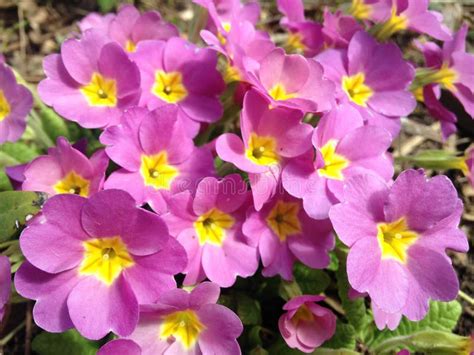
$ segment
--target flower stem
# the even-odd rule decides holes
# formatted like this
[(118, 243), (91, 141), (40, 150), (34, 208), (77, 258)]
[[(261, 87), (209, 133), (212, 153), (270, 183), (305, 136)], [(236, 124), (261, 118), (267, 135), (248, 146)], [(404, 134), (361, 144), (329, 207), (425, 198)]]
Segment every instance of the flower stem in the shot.
[(459, 297), (470, 304), (471, 306), (474, 305), (474, 298), (473, 298), (467, 294), (460, 290), (459, 289), (458, 295)]
[(15, 328), (8, 334), (0, 340), (0, 346), (5, 346), (16, 334), (17, 333), (26, 325), (26, 322), (24, 321)]

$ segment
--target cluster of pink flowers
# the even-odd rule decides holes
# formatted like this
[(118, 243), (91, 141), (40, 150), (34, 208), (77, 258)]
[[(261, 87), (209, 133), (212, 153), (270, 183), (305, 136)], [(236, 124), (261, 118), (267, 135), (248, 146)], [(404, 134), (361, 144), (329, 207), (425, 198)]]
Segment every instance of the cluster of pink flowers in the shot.
[[(45, 78), (38, 86), (40, 99), (66, 119), (86, 128), (100, 129), (100, 142), (105, 146), (88, 158), (82, 149), (59, 137), (56, 147), (9, 174), (16, 176), (21, 190), (42, 191), (50, 196), (43, 208), (22, 233), (19, 244), (26, 259), (14, 277), (18, 294), (36, 301), (33, 313), (36, 324), (49, 332), (61, 332), (74, 327), (86, 338), (99, 339), (112, 332), (120, 338), (102, 347), (99, 354), (240, 354), (237, 338), (244, 331), (241, 321), (231, 310), (217, 303), (221, 288), (232, 287), (238, 277), (252, 277), (263, 264), (262, 274), (292, 280), (295, 261), (318, 270), (328, 266), (336, 235), (348, 247), (347, 272), (351, 288), (369, 297), (377, 327), (395, 329), (403, 316), (418, 321), (426, 315), (430, 299), (448, 301), (456, 297), (460, 285), (445, 249), (465, 252), (468, 248), (466, 236), (458, 227), (463, 206), (452, 183), (444, 176), (428, 178), (422, 170), (406, 170), (393, 182), (394, 166), (389, 149), (400, 130), (400, 118), (411, 114), (420, 99), (442, 124), (445, 138), (455, 131), (455, 116), (439, 103), (440, 89), (451, 90), (469, 114), (474, 115), (474, 56), (465, 52), (466, 26), (453, 35), (441, 22), (441, 15), (428, 10), (428, 1), (368, 0), (353, 1), (350, 15), (326, 10), (322, 25), (305, 18), (302, 0), (278, 0), (282, 27), (288, 31), (288, 42), (281, 48), (256, 26), (261, 13), (258, 2), (196, 0), (209, 14), (206, 29), (200, 32), (206, 47), (200, 47), (181, 37), (176, 27), (164, 21), (156, 10), (141, 14), (133, 6), (122, 6), (116, 14), (90, 14), (80, 24), (80, 33), (62, 43), (60, 52), (44, 58)], [(290, 347), (309, 353), (333, 336), (337, 319), (330, 309), (317, 304), (324, 297), (304, 294), (288, 301), (278, 324), (282, 336)], [(10, 69), (0, 64), (0, 142), (18, 139), (26, 124), (24, 119), (33, 102), (27, 90), (16, 82)], [(219, 124), (225, 110), (220, 98), (231, 82), (237, 82), (233, 106), (242, 105), (239, 128), (231, 134), (228, 130), (199, 146), (192, 140)], [(444, 42), (442, 49), (432, 42), (419, 43), (428, 67), (418, 68), (404, 58), (401, 49), (389, 39), (395, 32), (408, 30), (422, 33)], [(239, 174), (219, 175), (214, 161), (230, 166)], [(174, 275), (184, 274), (183, 288), (178, 288)], [(106, 174), (110, 161), (115, 163), (113, 172)], [(7, 302), (0, 293), (0, 304)]]

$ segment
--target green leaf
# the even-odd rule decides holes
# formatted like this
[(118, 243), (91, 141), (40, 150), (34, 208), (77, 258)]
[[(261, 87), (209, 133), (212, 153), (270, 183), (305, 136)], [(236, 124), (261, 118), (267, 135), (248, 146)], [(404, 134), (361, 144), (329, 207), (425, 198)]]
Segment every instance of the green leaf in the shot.
[(21, 226), (25, 224), (27, 218), (32, 216), (39, 212), (45, 200), (45, 194), (36, 192), (18, 191), (6, 191), (4, 192), (0, 192), (0, 242), (8, 239), (14, 235), (18, 231)]
[(412, 322), (405, 318), (402, 319), (398, 328), (393, 331), (387, 330), (376, 332), (373, 341), (368, 344), (370, 348), (374, 348), (383, 342), (395, 337), (405, 336), (413, 334), (420, 331), (424, 331), (428, 330), (450, 332), (454, 329), (463, 309), (458, 301), (455, 300), (450, 302), (438, 302), (432, 301), (430, 304), (430, 309), (425, 318), (418, 322)]
[(84, 338), (75, 330), (70, 330), (63, 333), (49, 333), (45, 332), (41, 333), (33, 339), (32, 346), (33, 350), (40, 355), (62, 355), (66, 354), (71, 355), (95, 355), (99, 347), (97, 342), (90, 341)]
[(1, 171), (0, 172), (0, 191), (8, 191), (12, 189), (11, 183), (10, 182), (5, 172)]
[(421, 331), (410, 336), (406, 344), (411, 348), (415, 349), (418, 352), (434, 355), (448, 355), (471, 354), (472, 342), (471, 337), (465, 337), (450, 333), (439, 331), (430, 331)]
[(463, 157), (458, 157), (447, 151), (443, 150), (426, 150), (421, 152), (414, 156), (403, 157), (402, 159), (408, 161), (417, 166), (428, 169), (445, 170), (454, 169), (458, 169), (462, 170), (467, 169), (465, 161)]
[(373, 352), (379, 354), (390, 354), (400, 349), (407, 349), (417, 353), (421, 352), (425, 354), (435, 355), (450, 355), (471, 354), (472, 342), (471, 337), (465, 337), (450, 333), (441, 331), (427, 330), (416, 332), (410, 335), (394, 337), (386, 340), (377, 346), (373, 348)]
[(249, 297), (243, 293), (237, 295), (237, 312), (241, 320), (244, 325), (256, 325), (261, 324), (262, 319), (261, 316), (261, 309), (260, 305), (258, 301)]
[(59, 136), (63, 136), (71, 140), (70, 134), (67, 123), (62, 117), (57, 114), (51, 109), (45, 106), (41, 108), (40, 115), (44, 130), (51, 139), (55, 142)]
[(0, 166), (6, 166), (29, 162), (41, 153), (33, 146), (20, 142), (13, 143), (7, 142), (0, 146), (0, 152), (4, 159), (0, 158)]
[(312, 269), (302, 264), (297, 263), (294, 268), (294, 276), (303, 294), (317, 295), (325, 291), (331, 282), (330, 278), (324, 271), (316, 269)]
[(273, 344), (269, 350), (270, 355), (271, 354), (286, 355), (298, 355), (305, 354), (300, 351), (296, 349), (292, 349), (288, 347), (288, 346), (282, 338), (280, 338)]
[(339, 260), (337, 257), (337, 256), (334, 251), (333, 251), (329, 253), (330, 259), (330, 263), (327, 268), (329, 270), (333, 271), (337, 271), (339, 267)]
[(352, 350), (344, 349), (338, 349), (322, 348), (318, 348), (311, 354), (316, 355), (360, 355), (361, 353)]
[(349, 322), (354, 328), (359, 338), (364, 339), (363, 333), (367, 325), (373, 321), (367, 313), (364, 298), (359, 298), (352, 301), (349, 299), (348, 294), (350, 286), (348, 282), (346, 270), (346, 260), (341, 257), (339, 261), (339, 267), (336, 272), (338, 289), (338, 293), (342, 303), (342, 305), (346, 313), (346, 316)]
[(117, 0), (97, 0), (97, 2), (101, 12), (108, 12), (114, 9), (117, 5)]
[(269, 352), (260, 346), (257, 346), (249, 352), (249, 355), (269, 355)]
[(286, 301), (287, 301), (294, 297), (302, 295), (302, 292), (297, 282), (295, 281), (288, 281), (281, 279), (281, 280), (278, 291), (279, 295)]
[(351, 350), (355, 349), (356, 343), (356, 332), (354, 328), (351, 324), (346, 324), (338, 320), (336, 324), (336, 331), (334, 335), (330, 340), (323, 344), (323, 347), (335, 349), (345, 348)]

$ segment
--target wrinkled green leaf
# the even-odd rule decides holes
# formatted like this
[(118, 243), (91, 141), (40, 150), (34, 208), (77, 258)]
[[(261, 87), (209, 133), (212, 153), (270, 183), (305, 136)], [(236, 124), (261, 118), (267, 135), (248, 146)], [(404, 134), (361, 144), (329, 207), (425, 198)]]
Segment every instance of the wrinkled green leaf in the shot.
[(294, 276), (303, 294), (308, 294), (315, 295), (324, 292), (331, 282), (330, 278), (324, 271), (316, 269), (312, 269), (302, 264), (297, 263), (294, 269)]
[(70, 134), (67, 123), (62, 117), (57, 114), (51, 109), (45, 106), (41, 108), (40, 115), (42, 124), (45, 131), (50, 138), (55, 142), (59, 136), (63, 136), (71, 140)]
[(411, 335), (417, 332), (429, 330), (438, 331), (450, 332), (454, 329), (461, 314), (462, 308), (459, 302), (454, 300), (450, 302), (438, 302), (432, 301), (430, 304), (430, 310), (424, 319), (418, 322), (412, 322), (405, 318), (402, 319), (398, 328), (393, 331), (387, 330), (376, 332), (373, 341), (368, 344), (370, 348), (374, 348), (383, 342), (395, 337)]
[(336, 273), (337, 278), (338, 292), (340, 298), (348, 320), (349, 322), (354, 328), (359, 338), (364, 339), (363, 333), (367, 325), (371, 323), (372, 319), (367, 313), (365, 303), (363, 298), (356, 299), (352, 301), (348, 298), (349, 287), (346, 270), (346, 263), (345, 259), (340, 258), (339, 263), (339, 267)]
[(5, 172), (1, 171), (0, 172), (0, 191), (7, 191), (12, 189), (11, 183), (10, 182)]
[[(0, 164), (2, 167), (22, 163), (26, 163), (37, 157), (40, 153), (34, 146), (19, 142), (14, 143), (6, 142), (0, 146), (0, 152), (4, 159), (0, 158)], [(1, 163), (4, 161), (6, 164)]]
[(5, 241), (14, 235), (25, 222), (28, 216), (33, 216), (39, 212), (46, 196), (42, 193), (22, 191), (6, 191), (0, 193), (0, 241)]
[(84, 338), (75, 330), (70, 330), (63, 333), (49, 333), (45, 332), (41, 333), (33, 339), (32, 346), (33, 350), (40, 355), (62, 355), (66, 354), (71, 355), (95, 355), (99, 347), (97, 342), (90, 341)]
[(356, 343), (356, 333), (354, 327), (350, 324), (346, 324), (338, 320), (336, 326), (336, 331), (334, 335), (330, 340), (322, 345), (326, 348), (339, 349), (343, 348), (352, 350), (355, 349)]
[(237, 311), (238, 315), (244, 325), (256, 325), (261, 324), (262, 319), (261, 316), (261, 308), (259, 302), (256, 300), (251, 298), (244, 294), (238, 294), (237, 299)]

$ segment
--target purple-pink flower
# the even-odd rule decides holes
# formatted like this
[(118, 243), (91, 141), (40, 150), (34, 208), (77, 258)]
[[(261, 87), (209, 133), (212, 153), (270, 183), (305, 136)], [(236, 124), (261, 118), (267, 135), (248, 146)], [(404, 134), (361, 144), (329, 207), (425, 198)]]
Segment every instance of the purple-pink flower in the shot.
[(97, 355), (142, 355), (142, 350), (139, 345), (137, 345), (134, 341), (127, 339), (116, 339), (109, 342), (102, 346), (97, 353)]
[(135, 331), (128, 337), (141, 347), (143, 354), (161, 354), (165, 355), (178, 354), (222, 354), (237, 355), (241, 354), (240, 348), (236, 339), (243, 332), (243, 326), (238, 316), (225, 306), (216, 304), (220, 293), (219, 287), (214, 283), (204, 282), (188, 292), (182, 289), (175, 289), (164, 293), (156, 304), (143, 306), (141, 310), (139, 323)]
[(255, 26), (259, 19), (260, 15), (260, 7), (257, 1), (250, 1), (242, 4), (240, 0), (195, 0), (194, 2), (204, 7), (208, 12), (209, 16), (206, 29), (200, 32), (202, 39), (213, 49), (219, 52), (225, 56), (227, 60), (224, 70), (224, 80), (227, 82), (248, 80), (247, 67), (259, 67), (259, 61), (275, 48), (275, 44), (271, 40), (268, 32), (256, 30)]
[(128, 193), (118, 190), (106, 190), (93, 195), (88, 199), (75, 195), (57, 195), (48, 200), (43, 207), (42, 214), (30, 223), (20, 237), (20, 246), (26, 260), (15, 274), (15, 287), (22, 296), (36, 300), (33, 314), (36, 324), (50, 332), (61, 332), (74, 327), (85, 337), (91, 339), (100, 339), (110, 331), (122, 336), (130, 335), (138, 323), (139, 304), (155, 303), (163, 292), (176, 287), (173, 275), (181, 272), (186, 264), (185, 251), (174, 238), (169, 236), (167, 227), (160, 217), (150, 212), (137, 208), (133, 199)]
[(116, 188), (126, 190), (133, 196), (139, 205), (147, 203), (158, 213), (166, 212), (166, 198), (172, 194), (186, 190), (195, 190), (198, 182), (204, 177), (214, 175), (214, 168), (212, 154), (206, 147), (196, 148), (192, 140), (187, 134), (182, 124), (178, 119), (178, 109), (172, 106), (168, 106), (150, 112), (144, 108), (136, 108), (128, 110), (123, 116), (121, 124), (107, 128), (101, 136), (100, 141), (106, 145), (105, 149), (110, 158), (122, 168), (112, 173), (105, 183), (105, 189)]
[(352, 287), (359, 292), (367, 292), (372, 302), (376, 324), (381, 329), (388, 325), (391, 330), (396, 327), (402, 315), (413, 321), (420, 321), (427, 313), (430, 299), (442, 301), (450, 301), (456, 297), (459, 289), (459, 282), (450, 260), (445, 253), (446, 249), (463, 252), (469, 250), (466, 236), (458, 227), (463, 207), (456, 190), (448, 178), (444, 176), (438, 176), (428, 179), (422, 170), (407, 170), (400, 174), (391, 187), (379, 177), (372, 175), (360, 175), (352, 177), (347, 183), (344, 192), (344, 202), (331, 208), (329, 215), (335, 230), (341, 241), (350, 248), (347, 261), (348, 278)]
[(139, 104), (147, 107), (151, 110), (168, 105), (178, 106), (179, 110), (179, 116), (188, 132), (193, 137), (199, 132), (200, 122), (215, 122), (222, 116), (223, 108), (219, 98), (225, 87), (221, 74), (216, 70), (217, 56), (215, 52), (208, 48), (199, 48), (195, 45), (183, 39), (175, 37), (165, 42), (155, 40), (143, 41), (138, 45), (136, 50), (131, 56), (140, 69), (142, 94)]
[(17, 141), (24, 133), (26, 126), (26, 118), (32, 107), (33, 103), (33, 99), (31, 94), (27, 88), (17, 83), (13, 71), (4, 64), (3, 60), (0, 60), (0, 144), (8, 141), (13, 142)]
[(22, 173), (24, 179), (20, 189), (27, 191), (39, 191), (47, 193), (52, 196), (58, 194), (75, 194), (80, 196), (87, 197), (101, 190), (105, 179), (105, 174), (109, 161), (103, 149), (96, 151), (89, 160), (83, 153), (71, 146), (65, 137), (58, 137), (56, 147), (49, 148), (47, 155), (43, 155), (36, 158), (26, 165)]
[(311, 148), (310, 138), (312, 131), (311, 124), (301, 123), (302, 111), (288, 109), (283, 107), (273, 108), (269, 107), (269, 102), (258, 91), (252, 90), (246, 94), (240, 122), (242, 138), (232, 133), (223, 134), (217, 139), (216, 146), (217, 153), (221, 159), (232, 163), (242, 170), (248, 172), (253, 195), (255, 208), (259, 210), (265, 202), (275, 194), (280, 178), (281, 169), (287, 158), (293, 158), (302, 154)]
[(315, 303), (323, 300), (325, 297), (308, 295), (301, 295), (293, 298), (286, 303), (283, 307), (286, 312), (280, 318), (278, 323), (280, 332), (285, 341), (290, 348), (297, 349), (306, 353), (311, 353), (334, 335), (336, 328), (336, 317), (331, 310), (330, 310)]
[(288, 38), (285, 44), (286, 47), (290, 50), (297, 53), (303, 54), (307, 57), (312, 57), (318, 53), (323, 47), (324, 42), (322, 32), (322, 26), (318, 23), (305, 19), (304, 12), (304, 5), (302, 0), (278, 0), (277, 2), (278, 10), (286, 16), (280, 21), (281, 25), (289, 31)]
[(333, 106), (334, 100), (334, 84), (323, 78), (323, 69), (321, 65), (312, 58), (306, 58), (298, 54), (287, 55), (282, 48), (276, 48), (260, 61), (260, 65), (247, 68), (250, 83), (270, 101), (271, 106), (276, 107), (285, 107), (300, 110), (304, 112), (321, 112), (329, 110)]
[[(439, 95), (435, 95), (440, 88), (450, 91), (461, 103), (470, 116), (474, 118), (474, 55), (466, 52), (465, 44), (468, 27), (465, 23), (453, 37), (452, 40), (444, 42), (442, 49), (433, 42), (419, 43), (418, 46), (423, 52), (428, 70), (425, 70), (421, 75), (417, 75), (417, 79), (423, 84), (428, 85), (424, 89), (424, 95), (428, 108), (442, 105), (434, 103)], [(437, 110), (442, 110), (442, 116), (434, 114), (435, 118), (441, 119), (444, 137), (448, 136), (454, 130), (453, 123), (455, 116), (450, 118), (449, 112), (442, 107)], [(442, 124), (446, 120), (448, 124)]]
[(439, 86), (433, 84), (429, 84), (422, 88), (422, 94), (421, 101), (425, 104), (429, 114), (440, 122), (441, 128), (442, 138), (445, 140), (451, 135), (455, 133), (457, 129), (456, 125), (457, 119), (456, 115), (443, 106), (439, 100), (441, 95), (441, 91)]
[(221, 43), (225, 43), (229, 34), (234, 26), (242, 22), (248, 22), (252, 25), (255, 25), (258, 21), (260, 17), (260, 6), (257, 1), (253, 0), (243, 3), (239, 0), (193, 0), (193, 2), (202, 6), (207, 10), (209, 16), (206, 28), (210, 32), (217, 36)]
[(220, 181), (212, 177), (205, 178), (199, 183), (194, 199), (188, 191), (173, 195), (168, 202), (169, 213), (162, 216), (167, 224), (171, 234), (183, 245), (186, 250), (188, 258), (188, 264), (184, 271), (186, 277), (184, 281), (184, 285), (193, 285), (207, 278), (222, 287), (231, 287), (235, 282), (237, 276), (246, 277), (251, 276), (257, 271), (258, 261), (256, 247), (242, 234), (242, 224), (245, 218), (245, 212), (248, 207), (249, 196), (246, 185), (239, 175), (233, 174), (225, 177)]
[(390, 134), (382, 128), (374, 126), (364, 126), (363, 120), (359, 113), (351, 106), (346, 104), (338, 107), (322, 117), (313, 134), (312, 140), (315, 152), (311, 151), (304, 155), (290, 161), (283, 170), (282, 177), (283, 186), (291, 195), (303, 199), (303, 207), (310, 217), (318, 219), (327, 219), (330, 207), (343, 199), (343, 186), (349, 177), (362, 173), (372, 173), (380, 176), (386, 181), (392, 178), (393, 172), (393, 163), (387, 151), (392, 141)]
[(363, 31), (359, 31), (352, 37), (347, 50), (330, 49), (323, 52), (316, 57), (317, 61), (324, 66), (324, 76), (336, 84), (336, 97), (339, 103), (349, 103), (357, 109), (368, 124), (381, 126), (385, 128), (395, 137), (400, 129), (400, 122), (399, 117), (408, 115), (413, 111), (416, 105), (416, 101), (409, 89), (415, 74), (414, 68), (404, 60), (401, 50), (393, 43), (385, 44), (379, 44), (369, 35)]
[(254, 207), (250, 207), (242, 230), (249, 240), (256, 244), (264, 267), (262, 272), (264, 276), (269, 277), (279, 274), (286, 280), (293, 280), (293, 266), (296, 260), (312, 268), (325, 268), (330, 262), (328, 251), (334, 247), (334, 237), (332, 233), (332, 226), (329, 220), (314, 220), (307, 215), (303, 208), (302, 201), (284, 193), (277, 193), (258, 213)]
[(332, 48), (339, 48), (346, 49), (350, 41), (355, 33), (364, 29), (352, 16), (345, 15), (340, 11), (332, 12), (327, 8), (325, 8), (323, 14), (323, 22), (322, 35), (323, 33), (325, 47)]
[(225, 82), (240, 81), (250, 81), (248, 71), (258, 70), (261, 62), (271, 51), (275, 49), (275, 45), (271, 40), (269, 35), (265, 32), (256, 30), (253, 24), (247, 21), (233, 23), (224, 41), (213, 33), (206, 30), (201, 30), (201, 38), (213, 49), (224, 55), (227, 60), (223, 74)]
[(80, 30), (84, 33), (88, 30), (93, 29), (103, 33), (107, 33), (110, 23), (116, 16), (116, 14), (108, 13), (104, 15), (94, 12), (89, 14), (82, 19), (77, 24)]
[(43, 66), (47, 78), (40, 82), (38, 89), (41, 98), (47, 105), (52, 106), (57, 113), (69, 120), (76, 122), (86, 128), (101, 128), (118, 123), (124, 110), (138, 104), (140, 96), (140, 74), (137, 66), (128, 57), (125, 51), (116, 43), (111, 42), (106, 35), (94, 30), (87, 30), (80, 39), (70, 39), (64, 42), (61, 47), (61, 54), (51, 54), (44, 59)]
[(110, 38), (118, 43), (128, 52), (134, 52), (138, 43), (145, 40), (166, 40), (172, 37), (179, 37), (178, 29), (173, 25), (164, 21), (158, 11), (150, 11), (140, 14), (138, 9), (131, 5), (121, 6), (117, 14), (110, 22), (107, 33)]
[[(359, 3), (359, 14), (364, 14), (358, 18), (364, 17), (369, 18), (377, 23), (373, 29), (374, 36), (380, 40), (386, 40), (399, 31), (410, 30), (420, 33), (429, 35), (439, 40), (449, 40), (451, 37), (451, 33), (447, 26), (442, 23), (443, 17), (441, 13), (429, 10), (429, 0), (381, 0), (371, 4), (366, 4), (362, 5), (363, 1), (355, 1), (355, 3)], [(357, 16), (357, 6), (353, 6), (353, 13)], [(362, 10), (362, 6), (366, 7), (365, 14)]]
[(1, 255), (0, 258), (0, 322), (2, 321), (5, 314), (5, 308), (10, 298), (11, 288), (11, 269), (9, 259), (7, 256)]

